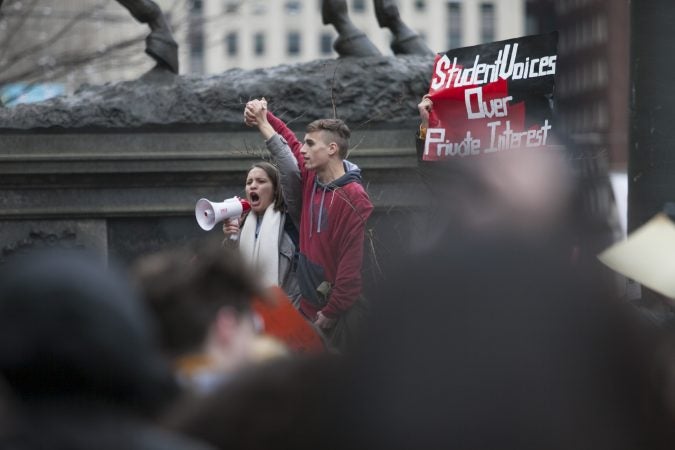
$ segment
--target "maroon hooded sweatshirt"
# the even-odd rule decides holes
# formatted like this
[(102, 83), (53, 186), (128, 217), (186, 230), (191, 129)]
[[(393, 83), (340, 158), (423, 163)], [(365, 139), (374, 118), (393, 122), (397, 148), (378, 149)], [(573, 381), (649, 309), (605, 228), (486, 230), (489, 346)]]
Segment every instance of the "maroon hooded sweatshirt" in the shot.
[[(268, 112), (267, 119), (274, 129), (287, 143), (296, 160), (301, 173), (302, 193), (302, 206), (300, 222), (300, 257), (298, 276), (303, 294), (300, 305), (300, 311), (313, 321), (318, 311), (329, 318), (337, 318), (347, 311), (361, 295), (362, 285), (362, 278), (361, 274), (366, 223), (374, 207), (361, 183), (360, 169), (356, 165), (345, 160), (345, 175), (327, 184), (322, 184), (317, 178), (315, 172), (305, 169), (304, 159), (300, 151), (302, 144), (284, 122)], [(331, 289), (326, 305), (318, 302), (309, 295), (304, 295), (309, 287), (315, 289), (322, 280), (330, 283)]]

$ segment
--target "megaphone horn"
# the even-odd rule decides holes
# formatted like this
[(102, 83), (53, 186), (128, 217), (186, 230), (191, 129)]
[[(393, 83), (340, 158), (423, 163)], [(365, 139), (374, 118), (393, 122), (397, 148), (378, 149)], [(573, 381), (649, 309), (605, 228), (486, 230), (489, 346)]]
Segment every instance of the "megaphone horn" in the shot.
[(238, 197), (234, 197), (220, 202), (212, 202), (207, 199), (203, 198), (198, 201), (195, 207), (195, 216), (198, 223), (202, 229), (207, 231), (213, 229), (216, 223), (241, 216), (245, 212), (251, 209), (249, 202)]

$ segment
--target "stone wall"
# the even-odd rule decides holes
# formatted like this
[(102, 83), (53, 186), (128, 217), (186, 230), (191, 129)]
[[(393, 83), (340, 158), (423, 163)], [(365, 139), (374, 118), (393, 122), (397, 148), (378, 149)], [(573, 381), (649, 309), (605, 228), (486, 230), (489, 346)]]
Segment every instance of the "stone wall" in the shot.
[[(205, 235), (194, 220), (194, 205), (202, 196), (216, 201), (243, 193), (245, 173), (252, 163), (269, 157), (258, 132), (242, 126), (236, 131), (172, 131), (167, 129), (160, 131), (70, 132), (7, 132), (1, 136), (0, 173), (0, 259), (30, 247), (57, 244), (92, 248), (126, 263), (142, 253)], [(402, 231), (401, 214), (415, 207), (420, 185), (417, 175), (413, 133), (416, 125), (414, 121), (404, 126), (370, 125), (354, 129), (352, 141), (354, 148), (349, 158), (363, 168), (364, 182), (376, 208), (370, 225), (378, 242), (389, 241)], [(296, 123), (293, 128), (301, 136), (304, 125)], [(210, 232), (220, 234), (220, 226)]]
[[(369, 225), (374, 241), (372, 248), (384, 247), (406, 232), (405, 220), (419, 193), (414, 146), (414, 131), (417, 125), (417, 102), (427, 88), (433, 58), (416, 56), (324, 60), (252, 71), (233, 70), (211, 77), (172, 76), (82, 88), (73, 96), (56, 98), (42, 103), (0, 110), (0, 260), (33, 247), (51, 245), (92, 248), (104, 255), (127, 263), (140, 254), (205, 235), (194, 220), (194, 204), (201, 197), (217, 200), (243, 194), (245, 172), (253, 162), (268, 157), (259, 133), (242, 125), (243, 108), (247, 99), (265, 96), (272, 110), (286, 121), (301, 136), (307, 123), (315, 118), (337, 116), (346, 120), (353, 130), (351, 159), (362, 167), (365, 184), (376, 208)], [(209, 233), (220, 234), (219, 226)]]

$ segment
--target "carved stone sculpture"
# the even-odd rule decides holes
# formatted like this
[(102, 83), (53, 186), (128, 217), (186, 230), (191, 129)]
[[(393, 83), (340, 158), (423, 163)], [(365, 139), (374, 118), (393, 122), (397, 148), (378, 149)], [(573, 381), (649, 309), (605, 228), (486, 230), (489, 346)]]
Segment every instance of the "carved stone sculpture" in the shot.
[(349, 17), (348, 13), (346, 0), (323, 0), (322, 5), (322, 20), (325, 25), (332, 24), (338, 33), (338, 36), (333, 45), (334, 48), (340, 57), (349, 56), (376, 56), (381, 54), (375, 46), (365, 34), (355, 26)]
[[(349, 17), (346, 0), (322, 0), (322, 17), (323, 23), (333, 25), (338, 33), (338, 37), (333, 46), (339, 56), (369, 56), (380, 55), (379, 51), (363, 32), (356, 27)], [(374, 0), (375, 13), (379, 25), (383, 28), (389, 28), (394, 35), (394, 39), (391, 45), (392, 51), (396, 54), (418, 54), (427, 55), (435, 53), (424, 43), (422, 38), (402, 21), (398, 8), (394, 0)]]
[(374, 0), (375, 12), (378, 23), (382, 28), (389, 28), (395, 37), (391, 45), (392, 51), (396, 54), (418, 54), (425, 55), (434, 53), (425, 43), (421, 37), (404, 23), (400, 16), (398, 8), (394, 0)]
[(3, 129), (25, 130), (42, 128), (61, 129), (135, 129), (147, 126), (196, 126), (218, 124), (219, 130), (224, 128), (242, 129), (242, 109), (248, 98), (267, 97), (274, 112), (285, 118), (332, 117), (335, 112), (351, 124), (383, 122), (392, 123), (410, 122), (414, 125), (418, 120), (417, 104), (422, 95), (428, 91), (434, 57), (427, 55), (401, 55), (397, 57), (385, 56), (363, 58), (319, 59), (310, 62), (277, 66), (271, 70), (251, 70), (233, 69), (206, 77), (178, 77), (160, 89), (143, 79), (111, 84), (84, 87), (72, 95), (55, 97), (39, 103), (18, 105), (12, 108), (0, 108), (0, 152), (9, 145), (3, 140)]
[(140, 22), (148, 24), (152, 32), (146, 38), (146, 53), (156, 60), (159, 69), (167, 69), (176, 74), (179, 72), (178, 53), (178, 46), (172, 35), (170, 28), (159, 6), (153, 0), (116, 0), (121, 4), (128, 9), (134, 18)]

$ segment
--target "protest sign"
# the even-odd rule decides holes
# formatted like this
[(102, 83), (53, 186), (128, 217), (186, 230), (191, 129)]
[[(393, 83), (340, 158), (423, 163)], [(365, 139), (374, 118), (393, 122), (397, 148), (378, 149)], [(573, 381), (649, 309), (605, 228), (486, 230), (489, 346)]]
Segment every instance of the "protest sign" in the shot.
[(483, 155), (515, 148), (547, 146), (551, 137), (554, 82), (557, 59), (557, 32), (531, 36), (450, 50), (435, 59), (429, 94), (433, 104), (426, 137), (423, 160), (432, 161)]
[(621, 274), (671, 299), (675, 299), (675, 279), (672, 274), (675, 263), (675, 225), (666, 214), (659, 213), (648, 222), (630, 234), (627, 239), (616, 243), (598, 255), (598, 259), (606, 265)]

